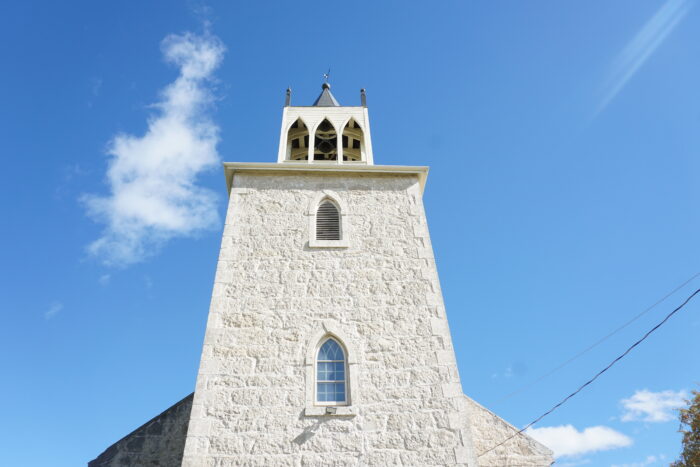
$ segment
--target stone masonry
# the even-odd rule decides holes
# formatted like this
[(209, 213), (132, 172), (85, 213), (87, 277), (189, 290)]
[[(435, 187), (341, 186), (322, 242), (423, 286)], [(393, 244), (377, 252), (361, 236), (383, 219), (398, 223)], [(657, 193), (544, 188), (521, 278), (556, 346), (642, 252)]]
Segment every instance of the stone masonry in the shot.
[[(317, 174), (301, 171), (287, 172), (241, 172), (234, 176), (183, 463), (187, 466), (258, 465), (477, 465), (469, 431), (469, 413), (462, 393), (425, 218), (417, 175)], [(357, 362), (351, 394), (352, 414), (345, 416), (306, 416), (305, 354), (314, 337), (325, 329), (340, 329)], [(350, 248), (308, 248), (308, 204), (321, 190), (333, 190), (347, 206)]]
[(552, 452), (547, 448), (527, 435), (519, 434), (491, 451), (491, 449), (518, 432), (518, 428), (511, 425), (490, 411), (466, 396), (465, 396), (471, 415), (471, 428), (473, 439), (473, 444), (477, 453), (487, 453), (478, 458), (478, 466), (483, 467), (541, 467), (548, 466), (553, 463)]
[(103, 467), (150, 466), (173, 467), (181, 464), (190, 413), (192, 404), (193, 393), (186, 397), (162, 413), (135, 430), (111, 446), (96, 458), (88, 463), (88, 467)]

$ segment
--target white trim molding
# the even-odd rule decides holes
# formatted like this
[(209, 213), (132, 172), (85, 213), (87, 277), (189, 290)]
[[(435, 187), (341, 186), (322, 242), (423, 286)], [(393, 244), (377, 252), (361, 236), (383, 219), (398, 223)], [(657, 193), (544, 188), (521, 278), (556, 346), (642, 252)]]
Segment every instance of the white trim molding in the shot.
[(429, 169), (425, 166), (406, 166), (372, 165), (331, 164), (324, 162), (313, 164), (301, 163), (297, 164), (292, 161), (287, 164), (275, 163), (257, 163), (227, 162), (223, 163), (229, 194), (233, 184), (234, 174), (244, 172), (279, 172), (318, 173), (325, 175), (345, 175), (350, 173), (361, 174), (368, 174), (417, 175), (421, 194), (423, 193)]

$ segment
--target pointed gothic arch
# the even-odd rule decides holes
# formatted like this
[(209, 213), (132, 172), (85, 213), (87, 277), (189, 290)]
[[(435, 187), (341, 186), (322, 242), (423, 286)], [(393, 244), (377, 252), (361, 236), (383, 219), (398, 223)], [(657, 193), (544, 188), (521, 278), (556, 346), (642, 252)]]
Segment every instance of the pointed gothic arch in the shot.
[(337, 161), (338, 157), (338, 136), (335, 127), (328, 118), (324, 118), (315, 129), (314, 135), (313, 158), (314, 161)]
[[(355, 407), (359, 402), (358, 385), (357, 377), (358, 354), (346, 332), (337, 325), (331, 322), (324, 322), (321, 329), (310, 337), (305, 359), (306, 375), (306, 416), (334, 415), (339, 416), (355, 416)], [(322, 354), (325, 345), (330, 342), (335, 343), (342, 353), (342, 358), (337, 358), (339, 353), (329, 354)], [(335, 394), (343, 394), (343, 400), (330, 400), (339, 398)], [(336, 391), (337, 385), (342, 385), (342, 391)], [(327, 390), (332, 387), (332, 391)], [(332, 406), (332, 410), (327, 409)]]
[(287, 136), (286, 160), (308, 160), (309, 130), (302, 118), (297, 118), (288, 129)]
[(349, 233), (348, 210), (347, 205), (337, 193), (330, 190), (323, 190), (318, 193), (310, 200), (306, 213), (309, 218), (309, 247), (316, 248), (322, 247), (331, 248), (344, 248), (349, 247), (350, 231)]
[(318, 206), (316, 213), (316, 229), (315, 236), (316, 240), (341, 240), (340, 212), (338, 206), (329, 198), (324, 198)]
[(364, 132), (359, 124), (354, 118), (350, 118), (343, 128), (342, 136), (343, 162), (357, 162), (366, 160), (365, 152), (365, 143)]
[(314, 400), (316, 405), (347, 405), (349, 400), (348, 394), (347, 361), (347, 352), (341, 342), (336, 338), (329, 335), (322, 340), (319, 347), (315, 361), (315, 395)]

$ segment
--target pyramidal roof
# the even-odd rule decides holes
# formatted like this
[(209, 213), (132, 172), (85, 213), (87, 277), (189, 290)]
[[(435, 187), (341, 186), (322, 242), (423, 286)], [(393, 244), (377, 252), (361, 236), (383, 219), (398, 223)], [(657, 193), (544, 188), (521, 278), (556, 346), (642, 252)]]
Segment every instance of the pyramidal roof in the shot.
[(323, 83), (322, 87), (322, 91), (321, 93), (312, 106), (341, 106), (332, 94), (330, 90), (331, 85), (327, 83)]

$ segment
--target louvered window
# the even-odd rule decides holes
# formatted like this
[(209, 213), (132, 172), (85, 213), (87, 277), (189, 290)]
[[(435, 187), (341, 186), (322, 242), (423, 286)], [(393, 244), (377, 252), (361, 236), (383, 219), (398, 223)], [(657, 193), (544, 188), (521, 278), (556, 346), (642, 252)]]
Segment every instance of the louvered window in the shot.
[(317, 211), (316, 218), (316, 240), (341, 240), (340, 225), (340, 215), (337, 207), (330, 201), (327, 200), (322, 202)]

